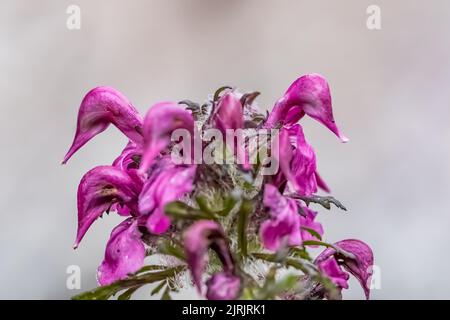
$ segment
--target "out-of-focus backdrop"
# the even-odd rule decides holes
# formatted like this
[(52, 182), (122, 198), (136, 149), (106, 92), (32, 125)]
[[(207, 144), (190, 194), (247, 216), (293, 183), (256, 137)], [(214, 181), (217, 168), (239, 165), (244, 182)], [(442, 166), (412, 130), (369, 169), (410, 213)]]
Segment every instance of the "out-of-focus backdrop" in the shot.
[[(73, 138), (78, 107), (85, 93), (97, 85), (110, 85), (123, 92), (143, 114), (156, 101), (189, 99), (201, 101), (219, 86), (230, 84), (245, 90), (259, 90), (263, 94), (257, 99), (263, 108), (270, 108), (298, 75), (314, 72), (323, 74), (330, 81), (336, 121), (351, 141), (343, 145), (328, 131), (312, 120), (305, 118), (302, 123), (310, 143), (315, 147), (320, 171), (332, 188), (333, 194), (348, 207), (349, 213), (321, 211), (319, 219), (325, 226), (326, 240), (331, 242), (346, 238), (361, 238), (372, 246), (381, 273), (381, 288), (372, 292), (373, 299), (450, 298), (449, 252), (450, 236), (450, 213), (448, 207), (450, 196), (450, 3), (446, 0), (369, 0), (324, 1), (278, 0), (213, 1), (203, 0), (102, 1), (84, 0), (3, 0), (0, 4), (0, 139), (1, 143), (0, 172), (0, 298), (68, 298), (79, 291), (66, 289), (66, 270), (69, 265), (79, 265), (82, 272), (82, 290), (95, 287), (95, 271), (102, 258), (110, 231), (121, 219), (111, 214), (93, 225), (78, 250), (71, 250), (76, 230), (76, 191), (79, 180), (86, 171), (96, 165), (110, 163), (125, 145), (126, 139), (112, 127), (89, 143), (64, 166), (59, 165)], [(372, 4), (381, 7), (381, 30), (368, 30), (366, 8)], [(75, 4), (81, 8), (81, 30), (68, 30), (66, 7)], [(362, 288), (352, 279), (350, 290), (344, 291), (344, 298), (363, 298)], [(139, 297), (149, 298), (148, 290), (140, 292)], [(195, 297), (186, 292), (183, 298)]]

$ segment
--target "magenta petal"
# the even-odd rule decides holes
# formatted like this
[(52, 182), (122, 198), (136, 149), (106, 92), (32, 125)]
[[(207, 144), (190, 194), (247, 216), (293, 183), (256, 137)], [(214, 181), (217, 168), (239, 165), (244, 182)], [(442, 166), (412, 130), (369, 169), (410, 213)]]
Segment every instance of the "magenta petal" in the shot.
[[(212, 122), (214, 126), (222, 132), (224, 139), (227, 137), (227, 130), (234, 130), (231, 132), (236, 133), (236, 130), (244, 128), (244, 120), (243, 107), (237, 95), (233, 92), (229, 92), (221, 97), (212, 116)], [(242, 144), (234, 138), (233, 145), (228, 146), (233, 149), (236, 156), (243, 168), (247, 170), (251, 168), (248, 159), (248, 153), (245, 148), (245, 144)], [(229, 145), (232, 141), (226, 140)]]
[(329, 86), (325, 78), (317, 74), (307, 74), (294, 81), (288, 89), (283, 97), (276, 103), (265, 124), (266, 128), (274, 128), (277, 124), (288, 125), (295, 124), (305, 113), (309, 116), (323, 124), (340, 138), (343, 143), (349, 141), (339, 130), (335, 123), (332, 108), (332, 103)]
[(364, 290), (367, 299), (369, 299), (370, 293), (369, 281), (372, 273), (371, 268), (374, 262), (373, 253), (370, 247), (362, 241), (354, 239), (349, 239), (340, 241), (334, 244), (338, 248), (343, 250), (348, 253), (354, 256), (350, 258), (348, 255), (344, 255), (331, 248), (325, 250), (316, 258), (315, 263), (317, 264), (327, 259), (331, 256), (336, 256), (339, 258), (338, 262), (344, 266), (344, 268), (357, 278)]
[(316, 170), (315, 174), (315, 177), (317, 182), (317, 186), (324, 191), (328, 193), (332, 192), (327, 184), (319, 174)]
[(158, 234), (164, 233), (170, 227), (170, 219), (164, 213), (164, 208), (167, 203), (178, 200), (186, 194), (192, 191), (197, 166), (193, 165), (186, 166), (182, 165), (177, 166), (172, 164), (167, 158), (163, 158), (157, 163), (158, 165), (151, 173), (149, 178), (145, 183), (139, 196), (139, 212), (144, 215), (150, 214), (146, 226), (151, 233)]
[(223, 272), (219, 272), (214, 274), (206, 283), (207, 288), (206, 297), (209, 300), (233, 300), (239, 297), (241, 281), (239, 277), (230, 273)]
[(90, 226), (93, 222), (114, 204), (119, 203), (128, 207), (137, 212), (137, 199), (139, 192), (142, 187), (142, 182), (134, 178), (127, 173), (113, 166), (99, 166), (91, 170), (84, 175), (79, 184), (77, 197), (78, 209), (78, 228), (75, 246), (76, 248)]
[(118, 167), (123, 170), (134, 169), (138, 169), (138, 167), (134, 159), (135, 157), (139, 158), (142, 154), (142, 150), (141, 146), (140, 146), (135, 143), (131, 141), (129, 141), (129, 142), (118, 157), (115, 159), (112, 165)]
[(222, 133), (225, 136), (227, 129), (234, 129), (232, 130), (240, 129), (244, 127), (244, 121), (243, 108), (239, 98), (232, 92), (230, 92), (222, 96), (219, 101), (214, 113), (212, 117), (212, 121), (216, 128), (218, 128)]
[(191, 225), (184, 233), (184, 245), (188, 263), (194, 283), (196, 286), (199, 292), (201, 292), (201, 276), (204, 270), (208, 260), (207, 252), (209, 248), (213, 249), (217, 254), (222, 263), (225, 272), (234, 272), (234, 264), (226, 237), (222, 228), (218, 223), (210, 220), (200, 220)]
[(302, 128), (299, 124), (294, 127), (294, 132), (296, 132), (296, 146), (290, 168), (294, 174), (295, 184), (293, 184), (297, 193), (307, 196), (317, 192), (316, 169), (316, 158), (314, 150), (307, 142), (304, 136)]
[(319, 270), (327, 276), (334, 284), (340, 288), (348, 289), (348, 283), (349, 275), (341, 269), (333, 255), (318, 263)]
[(289, 127), (283, 127), (280, 131), (278, 139), (279, 149), (278, 155), (274, 155), (279, 160), (280, 169), (284, 176), (289, 182), (293, 189), (298, 193), (302, 195), (310, 195), (317, 192), (316, 169), (316, 158), (314, 150), (307, 142), (304, 136), (303, 131), (301, 126), (299, 124)]
[(107, 285), (119, 280), (126, 278), (128, 274), (138, 271), (143, 265), (145, 257), (146, 251), (141, 239), (141, 234), (137, 227), (137, 221), (133, 221), (129, 219), (123, 222), (115, 228), (112, 232), (106, 248), (104, 260), (99, 267), (98, 270), (97, 278), (100, 285)]
[(152, 233), (157, 235), (165, 233), (169, 228), (170, 226), (170, 218), (164, 214), (163, 210), (161, 208), (157, 208), (148, 218), (146, 224), (147, 229)]
[(115, 125), (122, 132), (131, 140), (137, 143), (142, 143), (143, 139), (141, 133), (143, 121), (137, 110), (133, 106), (124, 95), (112, 88), (106, 87), (97, 87), (90, 91), (84, 98), (79, 109), (76, 133), (71, 147), (63, 159), (63, 164), (67, 162), (73, 154), (91, 139), (98, 134), (102, 132), (111, 124)]
[[(306, 228), (314, 231), (320, 235), (322, 237), (324, 233), (324, 231), (322, 225), (318, 222), (314, 221), (317, 214), (318, 213), (313, 211), (306, 206), (302, 206), (302, 209), (306, 216), (300, 216), (300, 223), (302, 228)], [(309, 240), (321, 240), (309, 232), (308, 230), (302, 229), (301, 233), (303, 242), (304, 241)]]
[(192, 138), (194, 133), (194, 120), (190, 111), (184, 109), (181, 105), (170, 102), (160, 102), (151, 107), (147, 113), (144, 122), (143, 134), (144, 136), (144, 146), (143, 155), (140, 167), (140, 171), (143, 173), (147, 171), (154, 159), (159, 155), (162, 150), (166, 148), (171, 141), (171, 134), (177, 129), (185, 129), (190, 133)]
[(263, 244), (266, 249), (277, 251), (283, 244), (294, 246), (302, 243), (300, 224), (300, 218), (295, 200), (286, 198), (281, 195), (276, 187), (266, 183), (264, 193), (264, 205), (269, 208), (271, 217), (262, 223), (260, 229), (260, 237)]

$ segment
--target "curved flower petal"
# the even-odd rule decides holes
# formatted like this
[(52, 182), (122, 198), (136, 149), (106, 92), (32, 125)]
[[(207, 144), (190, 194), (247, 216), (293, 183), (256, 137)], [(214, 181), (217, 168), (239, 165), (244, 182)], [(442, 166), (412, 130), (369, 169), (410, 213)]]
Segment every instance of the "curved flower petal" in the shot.
[(63, 159), (63, 164), (67, 162), (73, 154), (91, 139), (98, 134), (104, 131), (111, 124), (115, 125), (122, 132), (131, 140), (137, 143), (142, 143), (143, 139), (141, 133), (143, 121), (138, 112), (125, 96), (113, 88), (105, 87), (97, 87), (90, 91), (84, 98), (79, 109), (76, 133), (71, 147)]
[(123, 170), (134, 169), (138, 169), (138, 166), (135, 160), (136, 157), (139, 158), (141, 157), (142, 151), (141, 147), (135, 143), (131, 141), (130, 140), (119, 156), (114, 161), (112, 165), (118, 167)]
[(214, 113), (212, 117), (212, 121), (216, 128), (220, 130), (224, 136), (227, 129), (232, 129), (234, 130), (243, 128), (244, 124), (243, 107), (239, 99), (233, 92), (229, 92), (221, 97), (216, 108)]
[(316, 156), (313, 148), (307, 142), (304, 136), (302, 128), (299, 124), (295, 126), (296, 138), (296, 146), (291, 164), (290, 170), (292, 170), (295, 181), (290, 180), (293, 184), (295, 190), (302, 195), (310, 195), (317, 192), (316, 169)]
[(371, 268), (374, 262), (373, 253), (370, 247), (362, 241), (354, 239), (349, 239), (340, 241), (334, 244), (334, 246), (353, 256), (345, 255), (331, 248), (325, 250), (316, 258), (315, 263), (318, 264), (332, 256), (334, 256), (338, 259), (338, 263), (342, 264), (344, 268), (357, 278), (364, 290), (367, 299), (369, 299), (370, 293), (369, 282), (371, 275)]
[(130, 219), (127, 219), (116, 227), (112, 232), (106, 248), (104, 259), (98, 269), (97, 278), (100, 285), (107, 285), (119, 280), (126, 278), (128, 274), (138, 271), (143, 265), (145, 257), (146, 251), (142, 241), (141, 240), (141, 234), (137, 227), (137, 222)]
[(302, 244), (300, 218), (298, 212), (297, 203), (292, 199), (284, 198), (279, 192), (277, 188), (270, 184), (266, 184), (264, 192), (264, 205), (270, 209), (271, 218), (270, 218), (262, 223), (260, 229), (260, 238), (265, 248), (276, 251), (284, 244), (293, 246)]
[[(237, 130), (244, 128), (244, 116), (243, 107), (239, 98), (235, 92), (230, 92), (221, 96), (214, 113), (212, 116), (212, 122), (215, 127), (221, 131), (223, 136), (228, 144), (233, 144), (228, 146), (233, 150), (243, 168), (247, 170), (251, 168), (248, 160), (248, 156), (245, 148), (245, 144), (243, 144), (237, 139), (236, 134), (240, 134)], [(233, 141), (229, 141), (227, 138), (227, 131), (233, 133)], [(244, 131), (240, 132), (244, 135)]]
[(196, 170), (196, 165), (185, 166), (181, 165), (177, 166), (167, 162), (166, 158), (163, 157), (162, 164), (151, 173), (149, 178), (145, 183), (139, 197), (139, 210), (142, 215), (150, 214), (146, 224), (149, 231), (154, 234), (160, 234), (165, 232), (170, 226), (170, 219), (164, 213), (164, 207), (168, 203), (179, 199), (186, 194), (192, 191)]
[(326, 259), (318, 263), (319, 270), (323, 273), (330, 278), (330, 279), (337, 287), (342, 288), (348, 289), (348, 281), (349, 277), (348, 273), (344, 272), (338, 264), (334, 256), (331, 256)]
[(144, 136), (144, 147), (140, 170), (143, 173), (148, 170), (152, 162), (160, 153), (164, 149), (168, 146), (171, 141), (171, 135), (174, 130), (179, 129), (187, 129), (192, 135), (193, 140), (194, 128), (194, 120), (190, 111), (184, 109), (181, 105), (170, 102), (161, 102), (156, 104), (148, 111), (144, 120), (143, 134)]
[(299, 124), (289, 127), (283, 127), (280, 131), (278, 138), (278, 155), (274, 155), (279, 162), (280, 169), (285, 178), (288, 180), (294, 190), (301, 195), (310, 195), (317, 192), (316, 167), (316, 158), (314, 150), (307, 142), (304, 136), (303, 131), (301, 126)]
[(216, 222), (209, 220), (200, 220), (191, 225), (184, 233), (184, 247), (186, 252), (187, 260), (194, 283), (197, 287), (198, 291), (201, 292), (201, 276), (208, 260), (207, 252), (209, 248), (213, 249), (217, 254), (224, 268), (224, 272), (234, 273), (234, 263), (225, 234), (221, 226)]
[(139, 192), (142, 187), (142, 182), (116, 167), (108, 166), (99, 166), (91, 170), (84, 175), (79, 184), (77, 197), (78, 209), (78, 228), (76, 240), (74, 247), (77, 247), (86, 232), (92, 223), (115, 203), (120, 203), (137, 212), (137, 199)]
[(328, 193), (332, 192), (327, 184), (319, 174), (316, 170), (315, 174), (315, 177), (317, 182), (317, 186), (324, 191)]
[(335, 123), (332, 110), (332, 103), (329, 86), (325, 78), (317, 74), (308, 74), (299, 78), (294, 82), (290, 86), (283, 97), (276, 103), (265, 124), (266, 128), (275, 128), (278, 124), (287, 125), (291, 125), (295, 123), (306, 114), (323, 124), (340, 138), (343, 143), (349, 141), (339, 130)]
[(230, 273), (222, 272), (218, 272), (213, 275), (206, 283), (207, 288), (206, 297), (209, 300), (233, 300), (238, 298), (240, 291), (241, 281), (239, 277)]

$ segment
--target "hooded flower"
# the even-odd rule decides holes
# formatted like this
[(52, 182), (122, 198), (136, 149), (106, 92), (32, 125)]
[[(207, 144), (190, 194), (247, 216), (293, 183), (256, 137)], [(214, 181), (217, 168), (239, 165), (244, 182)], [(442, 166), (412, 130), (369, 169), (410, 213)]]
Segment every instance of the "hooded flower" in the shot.
[(186, 194), (192, 191), (196, 170), (196, 165), (173, 165), (169, 157), (162, 157), (155, 165), (139, 196), (139, 210), (142, 215), (149, 215), (146, 224), (148, 230), (154, 234), (160, 234), (166, 232), (170, 225), (170, 218), (164, 214), (164, 207), (168, 203), (179, 199)]
[(127, 206), (132, 211), (137, 212), (137, 201), (139, 193), (142, 187), (142, 182), (137, 175), (133, 175), (133, 172), (125, 172), (116, 167), (110, 166), (98, 166), (86, 173), (81, 180), (78, 189), (77, 199), (78, 205), (78, 228), (75, 246), (76, 248), (92, 223), (106, 211), (110, 209), (113, 204), (119, 204)]
[(233, 140), (232, 142), (227, 139), (227, 132), (234, 134), (244, 133), (244, 120), (243, 107), (240, 100), (234, 92), (228, 92), (221, 97), (219, 101), (212, 117), (212, 122), (215, 127), (220, 130), (224, 138), (227, 142), (232, 149), (237, 156), (239, 162), (243, 167), (245, 169), (249, 169), (250, 165), (248, 161), (246, 152), (245, 145), (238, 141), (236, 136), (233, 136)]
[(143, 265), (146, 253), (145, 248), (141, 240), (141, 234), (137, 227), (137, 221), (130, 218), (124, 221), (115, 228), (112, 232), (106, 248), (104, 260), (103, 261), (98, 269), (97, 279), (100, 285), (107, 285), (119, 280), (126, 278), (129, 274), (138, 271)]
[(194, 120), (190, 111), (178, 104), (170, 102), (160, 102), (151, 107), (147, 113), (144, 122), (143, 132), (144, 138), (144, 147), (143, 154), (140, 166), (140, 170), (142, 173), (146, 172), (155, 158), (168, 146), (171, 141), (171, 134), (177, 129), (185, 129), (190, 133), (192, 138), (194, 137)]
[(300, 216), (298, 213), (298, 208), (295, 200), (284, 197), (280, 194), (277, 188), (267, 183), (264, 190), (264, 205), (270, 209), (270, 218), (262, 223), (260, 229), (260, 238), (265, 248), (275, 251), (285, 244), (292, 246), (299, 245), (302, 243), (301, 233), (300, 226), (301, 228)]
[(128, 100), (128, 99), (115, 89), (107, 87), (97, 87), (90, 91), (84, 98), (79, 109), (76, 133), (72, 145), (63, 160), (63, 164), (67, 162), (73, 154), (91, 139), (98, 134), (104, 131), (111, 124), (115, 125), (122, 132), (131, 140), (137, 143), (142, 143), (142, 119), (138, 112)]
[[(235, 271), (234, 262), (229, 247), (228, 241), (221, 226), (216, 222), (209, 220), (200, 220), (191, 225), (184, 233), (184, 246), (188, 263), (194, 283), (201, 294), (201, 276), (205, 268), (208, 261), (208, 249), (214, 250), (218, 256), (223, 266), (223, 270), (226, 275), (216, 275), (209, 283), (210, 296), (214, 296), (211, 290), (221, 283), (227, 285), (229, 290), (234, 292), (235, 285), (231, 276)], [(216, 294), (220, 296), (221, 293)]]
[(294, 124), (302, 118), (306, 114), (324, 125), (334, 133), (344, 142), (349, 141), (339, 130), (335, 123), (332, 110), (332, 104), (329, 86), (326, 80), (321, 75), (315, 74), (308, 74), (297, 79), (288, 89), (283, 97), (277, 101), (265, 124), (265, 128), (273, 128), (280, 124), (284, 126), (289, 126)]
[(347, 271), (357, 278), (364, 290), (367, 299), (369, 299), (370, 293), (369, 282), (371, 275), (371, 268), (374, 262), (372, 251), (369, 246), (360, 240), (352, 239), (340, 241), (334, 244), (335, 247), (345, 252), (345, 253), (337, 251), (333, 248), (329, 248), (323, 251), (315, 260), (315, 264), (319, 265), (331, 257), (336, 258), (339, 264), (343, 266)]
[(241, 282), (239, 277), (230, 273), (223, 272), (219, 272), (214, 274), (211, 278), (206, 281), (207, 290), (206, 295), (207, 300), (233, 300), (239, 297), (240, 289)]

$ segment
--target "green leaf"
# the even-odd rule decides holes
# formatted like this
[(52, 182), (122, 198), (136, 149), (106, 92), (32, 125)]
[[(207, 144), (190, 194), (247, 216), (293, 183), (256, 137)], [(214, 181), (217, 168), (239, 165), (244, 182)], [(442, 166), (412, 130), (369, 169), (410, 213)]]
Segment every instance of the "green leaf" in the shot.
[(155, 287), (151, 292), (151, 296), (152, 296), (159, 293), (164, 286), (166, 285), (166, 281), (163, 281)]
[(209, 208), (209, 206), (207, 198), (203, 196), (197, 196), (196, 199), (196, 201), (199, 207), (200, 211), (202, 211), (211, 214), (212, 212), (211, 208)]
[(205, 219), (209, 219), (214, 218), (210, 214), (194, 208), (180, 201), (175, 201), (167, 204), (164, 208), (165, 213), (169, 216), (175, 219), (196, 220)]
[(247, 249), (247, 228), (248, 224), (249, 216), (253, 211), (253, 205), (251, 201), (244, 199), (242, 202), (238, 215), (238, 227), (237, 225), (238, 231), (238, 248), (242, 256), (246, 257), (248, 252)]
[[(144, 285), (164, 280), (175, 275), (179, 272), (185, 271), (186, 266), (178, 266), (172, 268), (161, 271), (150, 272), (139, 275), (131, 276), (126, 279), (117, 281), (109, 285), (99, 287), (90, 291), (85, 292), (75, 296), (71, 299), (78, 300), (106, 300), (115, 295), (122, 290), (126, 290), (132, 288), (138, 288)], [(126, 298), (126, 294), (123, 298)]]
[(170, 295), (170, 290), (168, 286), (167, 286), (161, 297), (161, 300), (172, 300), (171, 296)]
[(167, 266), (159, 265), (148, 265), (143, 267), (134, 274), (137, 275), (145, 272), (159, 270), (164, 270), (169, 268)]
[(312, 235), (314, 237), (320, 240), (321, 242), (322, 238), (321, 235), (316, 231), (313, 229), (305, 227), (301, 227), (301, 229), (306, 231)]
[(186, 261), (186, 257), (183, 249), (179, 246), (173, 243), (172, 243), (168, 240), (164, 240), (160, 243), (159, 248), (159, 252), (162, 254), (173, 256), (177, 258), (182, 261)]
[(306, 240), (301, 243), (305, 246), (322, 246), (330, 248), (337, 249), (333, 245), (322, 241), (312, 240)]
[(141, 287), (139, 286), (135, 286), (137, 287), (133, 287), (125, 291), (125, 292), (118, 296), (118, 300), (130, 300), (130, 299), (132, 295), (136, 291)]

